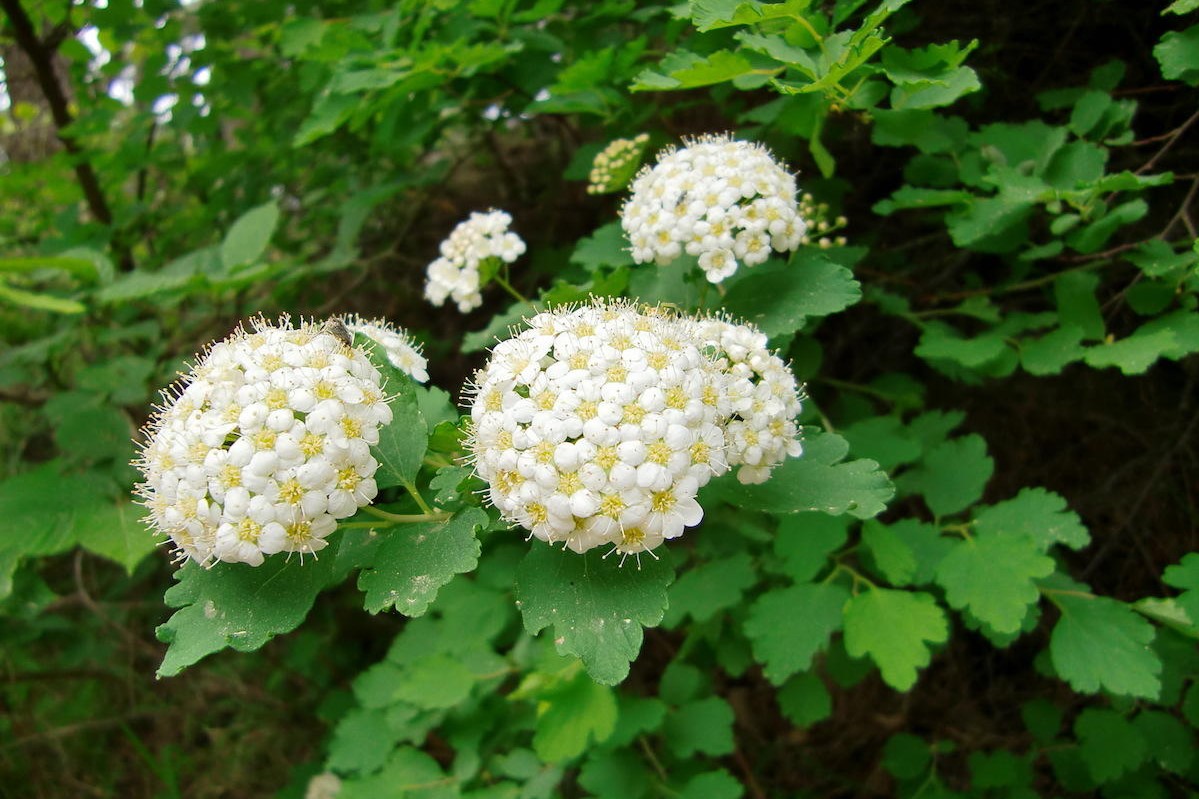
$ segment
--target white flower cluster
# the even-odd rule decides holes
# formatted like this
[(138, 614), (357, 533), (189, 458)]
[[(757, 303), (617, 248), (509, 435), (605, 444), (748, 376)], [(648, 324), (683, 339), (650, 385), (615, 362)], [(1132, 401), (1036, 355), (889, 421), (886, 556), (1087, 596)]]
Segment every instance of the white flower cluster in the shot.
[(765, 146), (721, 136), (703, 136), (681, 149), (661, 152), (654, 167), (644, 167), (632, 184), (632, 195), (622, 208), (622, 226), (631, 243), (633, 260), (667, 265), (683, 253), (696, 256), (709, 281), (717, 284), (734, 273), (741, 262), (750, 267), (766, 261), (772, 249), (781, 252), (797, 249), (806, 231), (806, 224), (797, 208), (795, 178), (775, 160)]
[(459, 223), (440, 247), (440, 257), (428, 265), (425, 297), (436, 306), (442, 306), (448, 297), (455, 302), (460, 312), (466, 313), (482, 305), (480, 268), (488, 258), (496, 258), (505, 263), (512, 263), (527, 249), (524, 241), (516, 234), (507, 230), (513, 219), (503, 211), (494, 210), (486, 213), (473, 212), (467, 220)]
[(589, 174), (587, 192), (591, 194), (609, 193), (619, 191), (627, 185), (639, 163), (643, 152), (649, 141), (649, 134), (641, 133), (631, 139), (621, 138), (615, 139), (596, 155)]
[(397, 369), (407, 374), (418, 382), (424, 383), (428, 381), (428, 362), (422, 355), (419, 348), (402, 329), (383, 319), (367, 319), (355, 314), (345, 316), (340, 319), (350, 334), (359, 334), (371, 340), (381, 347), (389, 363)]
[(648, 551), (699, 523), (704, 515), (695, 495), (711, 479), (740, 464), (739, 478), (749, 483), (766, 479), (772, 466), (801, 451), (793, 416), (800, 410), (796, 383), (785, 363), (765, 349), (765, 338), (756, 329), (718, 319), (691, 319), (661, 309), (595, 300), (591, 305), (543, 312), (528, 320), (528, 329), (496, 345), (486, 366), (475, 375), (471, 405), (472, 431), (469, 443), (477, 474), (489, 484), (489, 498), (507, 520), (522, 525), (543, 541), (561, 543), (579, 553), (605, 544), (625, 555)]
[(746, 484), (763, 483), (769, 478), (771, 470), (788, 456), (797, 457), (803, 453), (796, 419), (802, 408), (800, 387), (792, 371), (780, 357), (768, 349), (766, 336), (753, 326), (734, 323), (718, 317), (709, 317), (692, 322), (694, 333), (704, 345), (717, 353), (723, 367), (731, 377), (728, 385), (736, 391), (733, 415), (725, 426), (725, 434), (728, 441), (728, 464), (738, 467), (737, 476), (739, 481)]
[(376, 496), (376, 462), (369, 450), (379, 439), (379, 427), (392, 421), (379, 374), (362, 351), (348, 346), (333, 332), (320, 324), (302, 323), (294, 329), (285, 318), (277, 326), (257, 318), (250, 333), (239, 326), (228, 338), (211, 346), (174, 388), (163, 392), (163, 403), (145, 429), (147, 439), (136, 464), (145, 479), (136, 489), (149, 512), (148, 525), (172, 538), (180, 558), (190, 558), (205, 566), (219, 560), (260, 565), (266, 555), (282, 552), (314, 553), (323, 548), (338, 519), (350, 516)]

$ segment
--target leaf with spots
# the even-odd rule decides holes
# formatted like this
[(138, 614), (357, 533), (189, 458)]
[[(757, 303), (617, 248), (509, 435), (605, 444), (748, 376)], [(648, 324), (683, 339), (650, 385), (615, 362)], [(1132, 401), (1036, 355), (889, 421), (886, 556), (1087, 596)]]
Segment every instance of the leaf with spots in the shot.
[(359, 574), (358, 587), (366, 593), (364, 608), (374, 614), (391, 606), (406, 616), (422, 616), (439, 591), (454, 575), (472, 570), (477, 564), (480, 546), (474, 532), (488, 523), (487, 513), (477, 508), (468, 507), (446, 520), (401, 525), (387, 529), (380, 533), (381, 542), (370, 567)]
[(335, 558), (330, 554), (317, 560), (272, 556), (260, 567), (237, 564), (218, 563), (208, 570), (190, 561), (176, 573), (177, 584), (165, 591), (165, 602), (178, 610), (155, 631), (158, 639), (169, 645), (157, 676), (173, 676), (208, 655), (228, 647), (245, 652), (256, 650), (276, 635), (294, 630), (306, 617), (317, 595), (334, 577)]
[(643, 636), (642, 627), (656, 625), (662, 620), (667, 606), (667, 589), (674, 578), (674, 570), (667, 554), (661, 549), (652, 556), (643, 554), (639, 563), (627, 562), (622, 566), (616, 557), (604, 559), (594, 551), (580, 555), (536, 542), (517, 568), (516, 594), (527, 632), (534, 635), (552, 624), (555, 645), (559, 653), (579, 657), (590, 675), (598, 683), (616, 685), (628, 675), (630, 661), (639, 653)]

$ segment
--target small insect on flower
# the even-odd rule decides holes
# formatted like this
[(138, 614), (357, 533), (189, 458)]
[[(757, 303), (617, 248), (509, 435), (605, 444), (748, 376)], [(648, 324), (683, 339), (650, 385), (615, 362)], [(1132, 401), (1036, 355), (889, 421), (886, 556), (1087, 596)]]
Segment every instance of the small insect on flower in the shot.
[(135, 465), (144, 478), (135, 490), (148, 511), (147, 525), (172, 539), (180, 560), (189, 558), (207, 567), (219, 560), (260, 565), (267, 555), (280, 552), (314, 554), (325, 546), (338, 521), (372, 501), (378, 491), (373, 477), (378, 466), (369, 449), (379, 440), (379, 428), (391, 421), (391, 412), (384, 398), (382, 377), (362, 350), (351, 347), (352, 339), (342, 322), (292, 326), (287, 316), (274, 324), (261, 317), (251, 320), (251, 331), (238, 326), (227, 338), (209, 346), (177, 384), (162, 393), (162, 403), (144, 429), (145, 441)]
[(323, 324), (323, 331), (332, 335), (347, 347), (353, 347), (353, 335), (340, 318), (332, 317)]

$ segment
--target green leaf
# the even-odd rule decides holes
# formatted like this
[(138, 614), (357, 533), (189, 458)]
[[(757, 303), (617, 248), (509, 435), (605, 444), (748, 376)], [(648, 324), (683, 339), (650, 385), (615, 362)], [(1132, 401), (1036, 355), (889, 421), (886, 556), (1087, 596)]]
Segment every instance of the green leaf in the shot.
[(845, 544), (848, 537), (848, 519), (819, 513), (797, 513), (781, 517), (773, 543), (773, 549), (786, 574), (796, 583), (804, 583), (813, 579), (828, 565), (830, 555)]
[(878, 462), (882, 469), (889, 471), (898, 466), (912, 462), (920, 456), (921, 448), (910, 434), (900, 418), (894, 415), (869, 417), (841, 429), (840, 433), (849, 443), (851, 453), (858, 457), (868, 458)]
[(1126, 338), (1113, 342), (1092, 347), (1085, 349), (1085, 362), (1095, 368), (1117, 367), (1125, 375), (1143, 374), (1154, 363), (1178, 345), (1175, 332), (1169, 329), (1147, 330), (1142, 327)]
[(742, 551), (730, 557), (702, 564), (687, 571), (671, 586), (669, 597), (669, 607), (663, 622), (666, 627), (675, 627), (688, 616), (698, 622), (705, 622), (724, 609), (736, 606), (741, 600), (743, 593), (756, 583), (757, 577), (751, 557)]
[(1195, 750), (1194, 736), (1178, 718), (1165, 712), (1150, 710), (1143, 710), (1133, 720), (1133, 725), (1147, 745), (1147, 753), (1148, 759), (1154, 760), (1163, 768), (1175, 774), (1182, 775), (1186, 774), (1194, 762)]
[(882, 765), (891, 775), (901, 780), (913, 779), (924, 774), (931, 762), (931, 752), (928, 743), (922, 739), (909, 733), (899, 733), (889, 738), (883, 752)]
[(1054, 289), (1061, 327), (1074, 326), (1081, 330), (1085, 339), (1101, 340), (1106, 332), (1100, 307), (1095, 293), (1100, 281), (1097, 274), (1085, 272), (1071, 272), (1059, 276), (1054, 283)]
[[(913, 555), (917, 565), (909, 581), (917, 586), (933, 583), (935, 572), (941, 561), (952, 549), (955, 543), (951, 538), (943, 535), (937, 527), (917, 520), (908, 518), (899, 520), (887, 526), (893, 535), (901, 541)], [(869, 520), (863, 528), (882, 526), (877, 520)]]
[(725, 27), (754, 24), (776, 18), (788, 18), (797, 13), (794, 3), (763, 3), (752, 0), (692, 0), (689, 4), (692, 23), (699, 31), (704, 32)]
[(416, 617), (424, 613), (441, 588), (456, 575), (475, 569), (481, 547), (475, 536), (475, 530), (488, 524), (488, 515), (479, 508), (466, 507), (447, 520), (404, 524), (391, 527), (381, 534), (382, 540), (369, 567), (360, 572), (357, 586), (366, 593), (364, 608), (374, 614), (392, 607), (407, 616)]
[(375, 709), (355, 708), (340, 719), (334, 731), (329, 747), (328, 767), (341, 772), (356, 772), (367, 773), (375, 771), (385, 764), (399, 737), (388, 723), (386, 712)]
[(1192, 86), (1199, 85), (1199, 25), (1193, 25), (1183, 30), (1167, 32), (1154, 48), (1153, 53), (1161, 68), (1162, 74), (1167, 79), (1180, 80)]
[(1125, 604), (1115, 600), (1074, 591), (1048, 590), (1048, 596), (1061, 611), (1061, 617), (1054, 628), (1049, 649), (1053, 665), (1058, 675), (1079, 692), (1094, 693), (1102, 688), (1114, 694), (1155, 699), (1161, 690), (1161, 661), (1150, 645), (1154, 638), (1154, 627)]
[(892, 585), (901, 586), (909, 584), (916, 571), (917, 565), (916, 556), (903, 539), (896, 535), (893, 529), (870, 520), (862, 528), (862, 543), (869, 552), (878, 570)]
[(1093, 779), (1099, 783), (1110, 782), (1136, 769), (1146, 758), (1146, 740), (1129, 721), (1117, 712), (1107, 709), (1088, 708), (1083, 710), (1075, 721), (1074, 730), (1079, 742), (1079, 752)]
[(664, 58), (660, 65), (663, 75), (656, 75), (649, 69), (638, 75), (630, 88), (634, 91), (647, 90), (683, 90), (732, 81), (737, 78), (753, 75), (768, 76), (782, 72), (785, 66), (751, 53), (718, 50), (703, 56), (685, 51), (673, 53)]
[(379, 441), (371, 450), (381, 466), (376, 480), (380, 489), (396, 485), (412, 486), (421, 467), (428, 444), (429, 436), (428, 426), (420, 410), (415, 384), (410, 377), (391, 366), (380, 361), (374, 364), (385, 376), (385, 389), (392, 394), (389, 404), (393, 417), (391, 422), (380, 430)]
[(1192, 12), (1199, 9), (1199, 0), (1176, 0), (1161, 12), (1162, 14), (1171, 13), (1180, 15)]
[(662, 727), (662, 735), (673, 753), (681, 758), (688, 758), (698, 753), (714, 756), (730, 754), (734, 750), (733, 729), (734, 714), (728, 703), (719, 697), (710, 697), (696, 701), (686, 703), (667, 714)]
[(102, 505), (78, 516), (75, 527), (76, 535), (81, 546), (122, 566), (128, 574), (132, 574), (136, 566), (162, 542), (147, 530), (141, 520), (145, 511), (128, 501), (122, 501), (115, 504)]
[(468, 697), (475, 684), (475, 675), (456, 658), (444, 653), (433, 653), (406, 667), (402, 680), (397, 682), (394, 698), (421, 708), (432, 709), (442, 709), (456, 706)]
[(846, 651), (853, 657), (870, 656), (878, 666), (885, 682), (900, 691), (906, 691), (915, 683), (918, 669), (927, 665), (931, 657), (928, 644), (944, 643), (948, 637), (948, 624), (944, 613), (930, 594), (877, 588), (872, 588), (852, 598), (846, 607), (844, 617), (844, 636)]
[(1002, 534), (981, 534), (960, 542), (941, 562), (936, 573), (937, 582), (945, 589), (946, 603), (958, 610), (968, 609), (973, 616), (1002, 634), (1017, 633), (1031, 605), (1039, 599), (1039, 592), (1034, 580), (1048, 576), (1055, 568), (1054, 561), (1043, 554), (1036, 541), (1026, 536)]
[(1070, 363), (1083, 359), (1087, 351), (1081, 344), (1083, 333), (1081, 329), (1076, 327), (1061, 327), (1037, 339), (1020, 341), (1021, 362), (1027, 372), (1034, 375), (1044, 375), (1060, 373), (1064, 367)]
[(1005, 338), (999, 331), (992, 329), (974, 338), (963, 338), (950, 326), (936, 321), (926, 325), (915, 351), (917, 355), (927, 360), (948, 360), (970, 369), (982, 367), (1003, 355), (1007, 349)]
[(637, 799), (645, 795), (649, 790), (651, 777), (645, 763), (636, 751), (629, 749), (622, 749), (614, 751), (601, 751), (593, 753), (580, 770), (578, 783), (592, 795), (604, 799)]
[(832, 699), (822, 679), (810, 672), (798, 674), (789, 679), (778, 691), (777, 700), (784, 716), (798, 727), (808, 727), (829, 717), (832, 710)]
[(1017, 201), (1004, 197), (979, 199), (970, 204), (965, 210), (952, 213), (946, 216), (945, 222), (955, 245), (959, 247), (989, 253), (1005, 253), (1015, 250), (1027, 241), (1027, 220), (1034, 210), (1034, 203), (1030, 201)]
[(947, 441), (930, 450), (922, 463), (905, 476), (904, 486), (919, 491), (932, 511), (938, 518), (962, 511), (981, 498), (984, 489), (994, 470), (994, 462), (986, 453), (986, 443), (980, 436), (972, 434)]
[(617, 705), (611, 688), (594, 682), (580, 671), (570, 680), (561, 682), (547, 691), (541, 693), (533, 747), (541, 759), (550, 763), (561, 762), (575, 757), (584, 752), (590, 742), (603, 743), (614, 731), (617, 718)]
[(615, 267), (635, 265), (628, 242), (625, 238), (620, 222), (615, 221), (598, 228), (592, 235), (581, 239), (570, 257), (571, 262), (578, 264), (588, 271), (594, 271), (604, 266)]
[(884, 510), (888, 501), (894, 496), (894, 488), (875, 462), (867, 459), (842, 462), (848, 452), (848, 442), (834, 434), (815, 432), (814, 428), (805, 428), (804, 453), (800, 458), (790, 458), (774, 470), (766, 483), (758, 485), (741, 485), (732, 474), (714, 480), (701, 491), (701, 504), (716, 500), (726, 501), (735, 506), (777, 513), (816, 511), (834, 515), (848, 514), (861, 519), (873, 517)]
[(740, 799), (744, 794), (744, 787), (731, 775), (726, 771), (722, 769), (716, 771), (699, 774), (691, 778), (678, 794), (678, 799)]
[(797, 672), (808, 670), (816, 654), (826, 648), (830, 638), (842, 625), (844, 608), (849, 597), (848, 590), (836, 584), (804, 584), (769, 592), (758, 598), (750, 608), (744, 627), (745, 634), (751, 640), (756, 660), (763, 664), (765, 676), (777, 686)]
[(809, 317), (830, 315), (856, 303), (861, 297), (860, 285), (849, 270), (814, 252), (804, 250), (793, 257), (790, 264), (779, 267), (746, 268), (744, 277), (732, 284), (721, 303), (730, 314), (756, 325), (769, 337), (784, 335), (800, 329)]
[(0, 257), (0, 273), (16, 274), (37, 272), (43, 270), (55, 270), (64, 271), (77, 277), (94, 281), (100, 276), (100, 270), (95, 261), (87, 258), (59, 255), (57, 256), (16, 256)]
[(430, 755), (409, 746), (394, 750), (383, 769), (370, 776), (343, 780), (337, 795), (338, 799), (380, 799), (384, 797), (396, 797), (400, 799), (457, 799), (460, 793), (455, 779), (448, 778), (436, 761)]
[(351, 94), (326, 93), (318, 99), (309, 115), (300, 126), (292, 140), (292, 146), (299, 148), (330, 134), (343, 125), (361, 103), (361, 98)]
[(10, 286), (0, 280), (0, 301), (6, 301), (14, 305), (36, 311), (43, 311), (64, 314), (78, 314), (83, 313), (88, 309), (85, 305), (77, 301), (59, 297), (50, 294), (27, 291)]
[(272, 201), (249, 210), (236, 220), (224, 238), (220, 249), (221, 261), (227, 272), (237, 267), (252, 264), (260, 260), (274, 232), (279, 220), (279, 210), (276, 202)]
[(168, 644), (168, 650), (157, 672), (158, 676), (173, 676), (208, 655), (229, 647), (245, 652), (256, 650), (276, 635), (294, 630), (306, 617), (317, 595), (333, 577), (335, 557), (330, 555), (301, 563), (299, 558), (271, 557), (261, 566), (219, 563), (208, 570), (190, 561), (176, 572), (178, 583), (167, 590), (164, 597), (166, 604), (179, 609), (155, 631), (158, 639)]
[(1163, 574), (1162, 581), (1166, 584), (1183, 591), (1177, 600), (1179, 604), (1187, 614), (1193, 624), (1199, 627), (1199, 553), (1189, 553), (1183, 557), (1179, 564), (1167, 567)]
[(1036, 541), (1042, 551), (1046, 551), (1055, 544), (1060, 543), (1072, 549), (1079, 550), (1090, 544), (1090, 535), (1076, 513), (1068, 509), (1066, 500), (1060, 496), (1043, 488), (1024, 488), (1015, 498), (977, 510), (975, 518), (975, 529), (980, 534), (999, 534), (1027, 536)]
[(662, 619), (667, 606), (667, 588), (674, 578), (674, 571), (667, 554), (642, 557), (639, 564), (622, 567), (616, 558), (604, 559), (594, 552), (578, 555), (535, 541), (517, 569), (516, 594), (526, 629), (533, 636), (552, 623), (555, 646), (560, 654), (580, 657), (593, 680), (614, 686), (627, 676), (630, 662), (640, 650), (643, 626), (657, 625)]

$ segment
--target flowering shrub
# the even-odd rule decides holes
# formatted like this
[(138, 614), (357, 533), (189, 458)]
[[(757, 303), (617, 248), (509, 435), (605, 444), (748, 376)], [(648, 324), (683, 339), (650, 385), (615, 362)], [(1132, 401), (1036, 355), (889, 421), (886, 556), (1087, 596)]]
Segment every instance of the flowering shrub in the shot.
[(1194, 2), (1010, 9), (993, 2), (952, 11), (928, 3), (626, 2), (318, 3), (5, 3), (0, 129), (0, 452), (0, 776), (15, 795), (359, 797), (440, 799), (894, 797), (1149, 797), (1185, 795), (1199, 785), (1199, 556), (1193, 551), (1199, 284), (1195, 213), (1199, 30)]

